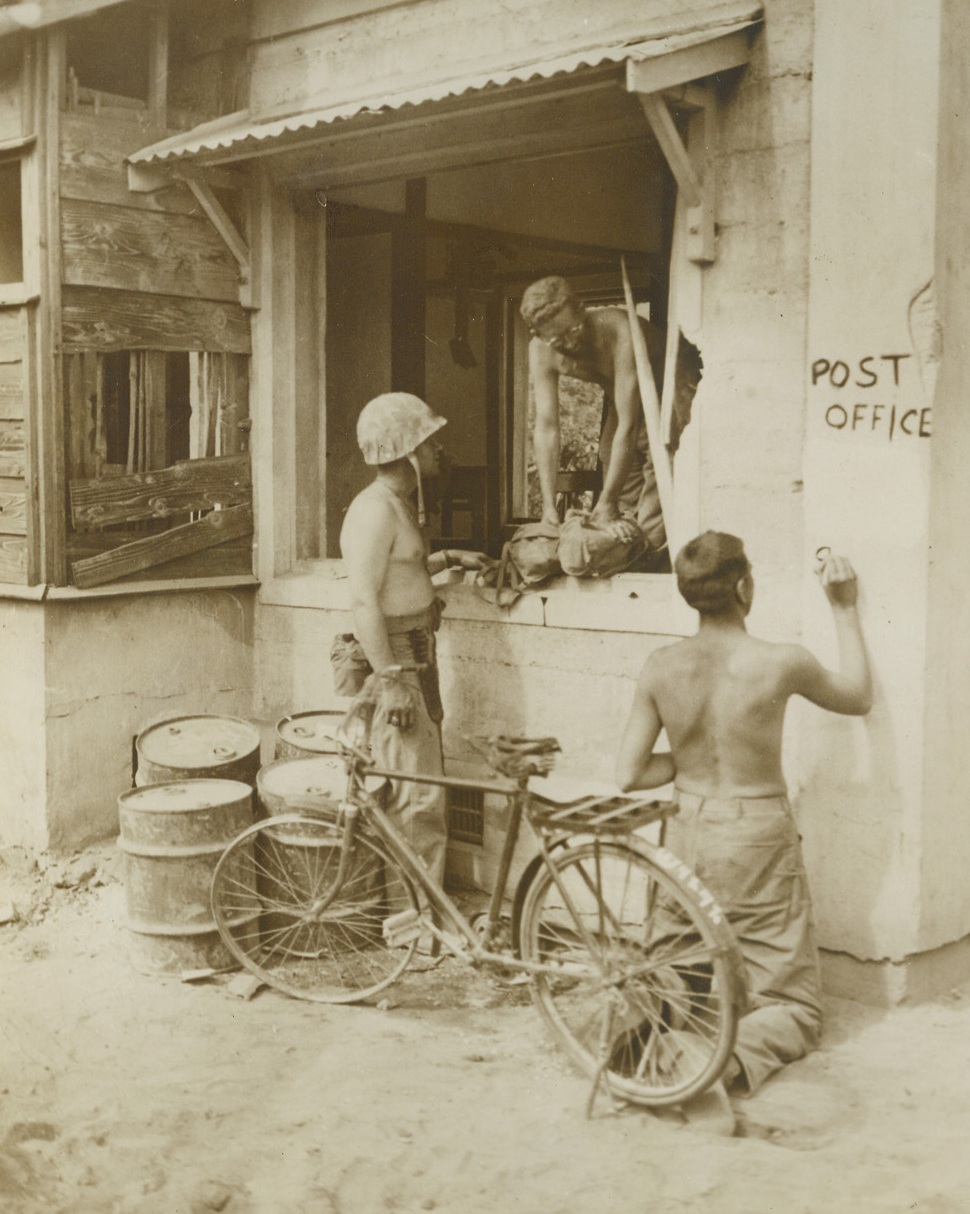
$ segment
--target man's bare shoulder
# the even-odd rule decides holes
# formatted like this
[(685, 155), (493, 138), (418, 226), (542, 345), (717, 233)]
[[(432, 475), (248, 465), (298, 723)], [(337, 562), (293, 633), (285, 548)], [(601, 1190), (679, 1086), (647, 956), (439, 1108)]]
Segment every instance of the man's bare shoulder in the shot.
[(391, 536), (395, 533), (397, 525), (397, 515), (392, 502), (385, 493), (375, 490), (373, 483), (356, 495), (347, 510), (341, 530), (341, 543), (345, 539), (380, 530)]
[(697, 647), (695, 636), (677, 641), (654, 650), (647, 656), (642, 669), (642, 678), (649, 682), (660, 682), (694, 661)]

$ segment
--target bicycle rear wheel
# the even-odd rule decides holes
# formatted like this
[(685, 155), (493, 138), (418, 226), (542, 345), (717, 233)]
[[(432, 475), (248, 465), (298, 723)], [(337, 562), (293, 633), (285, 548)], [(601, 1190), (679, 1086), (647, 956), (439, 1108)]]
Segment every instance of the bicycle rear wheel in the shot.
[(366, 999), (394, 982), (411, 961), (417, 943), (391, 948), (384, 940), (382, 924), (389, 915), (419, 908), (412, 882), (377, 842), (359, 832), (354, 839), (342, 882), (335, 889), (342, 852), (341, 831), (334, 823), (316, 817), (289, 815), (266, 819), (243, 831), (228, 847), (216, 865), (211, 886), (212, 911), (221, 936), (228, 949), (245, 968), (270, 985), (294, 997), (318, 1002), (341, 1003)]
[(734, 1046), (739, 1011), (744, 1004), (743, 962), (736, 941), (717, 905), (690, 870), (667, 851), (642, 842), (592, 839), (552, 852), (557, 877), (543, 863), (525, 893), (519, 938), (521, 956), (542, 967), (533, 984), (534, 1001), (548, 1027), (582, 1069), (605, 1082), (612, 1093), (644, 1106), (674, 1105), (701, 1093), (721, 1075)]

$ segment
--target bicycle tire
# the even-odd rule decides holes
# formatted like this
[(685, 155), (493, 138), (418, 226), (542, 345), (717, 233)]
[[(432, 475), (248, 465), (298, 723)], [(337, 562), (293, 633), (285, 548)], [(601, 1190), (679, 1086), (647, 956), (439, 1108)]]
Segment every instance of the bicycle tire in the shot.
[(391, 949), (383, 938), (383, 919), (401, 910), (419, 911), (413, 883), (377, 841), (358, 832), (343, 882), (330, 899), (341, 856), (341, 831), (334, 823), (322, 818), (293, 814), (270, 818), (250, 826), (230, 843), (215, 866), (211, 888), (212, 911), (222, 939), (231, 954), (249, 971), (269, 985), (293, 997), (321, 1003), (348, 1003), (366, 999), (393, 983), (411, 962), (417, 941)]
[(569, 899), (564, 898), (547, 865), (539, 867), (524, 895), (517, 945), (524, 960), (539, 964), (531, 993), (542, 1019), (573, 1060), (588, 1074), (602, 1080), (612, 1094), (648, 1107), (674, 1106), (703, 1092), (721, 1075), (734, 1047), (739, 1015), (745, 1004), (744, 966), (737, 942), (716, 902), (686, 866), (669, 852), (640, 840), (586, 839), (553, 851), (551, 858)]

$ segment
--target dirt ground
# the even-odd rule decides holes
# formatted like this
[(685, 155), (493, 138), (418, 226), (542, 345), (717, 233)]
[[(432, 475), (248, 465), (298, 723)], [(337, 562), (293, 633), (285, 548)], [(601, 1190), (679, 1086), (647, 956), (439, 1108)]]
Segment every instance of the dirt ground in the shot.
[(548, 1039), (523, 987), (466, 971), (453, 959), (402, 981), (380, 1007), (328, 1007), (298, 1002), (264, 988), (249, 1001), (233, 994), (231, 974), (200, 983), (142, 974), (131, 964), (120, 866), (113, 847), (105, 846), (56, 863), (8, 848), (0, 865), (0, 1101), (0, 1209), (6, 1214), (208, 1214), (371, 1214), (433, 1210), (450, 1214), (839, 1214), (963, 1214), (970, 1209), (970, 1100), (970, 986), (929, 1005), (886, 1012), (831, 999), (824, 1048), (739, 1104), (740, 1136), (723, 1138), (634, 1109), (611, 1111), (602, 1097), (586, 1119), (587, 1083)]

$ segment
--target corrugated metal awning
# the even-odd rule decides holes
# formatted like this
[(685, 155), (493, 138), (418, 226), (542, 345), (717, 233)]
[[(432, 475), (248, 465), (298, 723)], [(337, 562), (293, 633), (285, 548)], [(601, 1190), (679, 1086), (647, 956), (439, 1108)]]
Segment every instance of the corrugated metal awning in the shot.
[(731, 20), (644, 40), (630, 40), (578, 50), (552, 58), (535, 60), (432, 82), (421, 81), (382, 95), (371, 95), (338, 101), (312, 109), (283, 115), (234, 113), (146, 147), (127, 158), (135, 166), (164, 166), (192, 159), (210, 165), (251, 159), (265, 153), (288, 150), (295, 142), (306, 143), (312, 135), (351, 119), (378, 118), (432, 103), (456, 102), (513, 85), (527, 85), (623, 65), (629, 61), (646, 62), (744, 32), (759, 24), (763, 13), (760, 4), (749, 5), (741, 21), (736, 7)]

